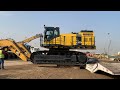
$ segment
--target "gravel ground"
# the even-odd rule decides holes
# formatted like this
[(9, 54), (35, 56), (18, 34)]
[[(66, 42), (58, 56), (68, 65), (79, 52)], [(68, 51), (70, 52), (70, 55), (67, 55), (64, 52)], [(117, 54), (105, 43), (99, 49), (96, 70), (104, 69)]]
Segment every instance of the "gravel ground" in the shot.
[(79, 69), (79, 67), (75, 66), (73, 67), (71, 66), (67, 67), (69, 66), (64, 67), (62, 66), (58, 68), (58, 67), (55, 66), (57, 65), (48, 65), (50, 66), (42, 65), (37, 65), (33, 64), (30, 62), (25, 62), (21, 60), (6, 60), (5, 63), (5, 70), (0, 70), (0, 79), (110, 79), (114, 78), (106, 74), (100, 72), (96, 73), (91, 73), (88, 71), (84, 69)]

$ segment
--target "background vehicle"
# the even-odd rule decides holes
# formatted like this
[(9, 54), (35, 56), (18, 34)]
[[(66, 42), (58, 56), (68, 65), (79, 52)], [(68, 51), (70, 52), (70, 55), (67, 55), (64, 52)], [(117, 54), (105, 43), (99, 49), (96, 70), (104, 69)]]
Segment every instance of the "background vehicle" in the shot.
[(26, 44), (33, 40), (40, 37), (42, 35), (40, 34), (36, 34), (36, 35), (31, 37), (19, 42), (17, 42), (13, 39), (1, 39), (0, 42), (0, 47), (3, 47), (5, 52), (4, 51), (5, 55), (5, 59), (9, 59), (16, 58), (18, 57), (24, 61), (26, 61), (30, 60), (31, 53), (30, 48), (30, 46)]

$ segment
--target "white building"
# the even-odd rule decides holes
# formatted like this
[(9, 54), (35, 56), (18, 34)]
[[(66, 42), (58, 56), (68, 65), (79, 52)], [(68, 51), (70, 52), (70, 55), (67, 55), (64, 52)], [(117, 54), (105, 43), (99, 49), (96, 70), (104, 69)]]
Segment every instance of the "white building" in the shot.
[(118, 55), (120, 55), (120, 52), (118, 52)]

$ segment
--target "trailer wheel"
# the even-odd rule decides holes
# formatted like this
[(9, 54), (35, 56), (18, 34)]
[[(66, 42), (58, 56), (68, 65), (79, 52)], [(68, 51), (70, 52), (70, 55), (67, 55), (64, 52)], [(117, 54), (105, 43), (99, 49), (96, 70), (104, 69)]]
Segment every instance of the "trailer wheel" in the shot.
[(116, 57), (114, 60), (115, 61), (117, 61)]

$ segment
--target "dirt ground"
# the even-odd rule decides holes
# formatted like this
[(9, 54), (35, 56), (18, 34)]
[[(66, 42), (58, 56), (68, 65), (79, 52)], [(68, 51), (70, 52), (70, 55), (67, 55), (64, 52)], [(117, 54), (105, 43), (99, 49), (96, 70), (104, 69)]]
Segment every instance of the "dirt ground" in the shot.
[(100, 72), (96, 73), (91, 73), (88, 71), (84, 69), (80, 69), (79, 67), (75, 66), (67, 67), (69, 66), (64, 67), (62, 66), (58, 68), (58, 66), (57, 68), (55, 64), (54, 66), (48, 65), (50, 66), (46, 65), (37, 65), (33, 64), (30, 62), (25, 62), (21, 60), (6, 60), (5, 63), (5, 70), (0, 70), (0, 79), (112, 79), (114, 78), (106, 74)]

